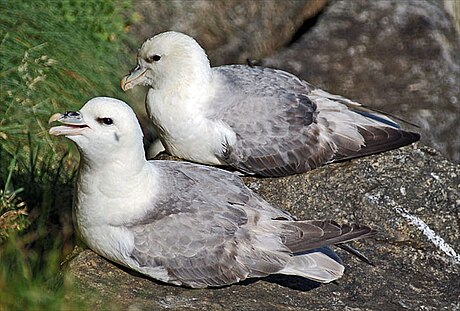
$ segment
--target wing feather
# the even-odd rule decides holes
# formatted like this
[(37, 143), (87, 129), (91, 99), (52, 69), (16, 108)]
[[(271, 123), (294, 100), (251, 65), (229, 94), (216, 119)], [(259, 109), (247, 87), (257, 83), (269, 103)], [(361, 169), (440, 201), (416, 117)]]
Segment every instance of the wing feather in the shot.
[(339, 277), (343, 271), (343, 266), (335, 258), (322, 254), (321, 248), (326, 245), (341, 243), (368, 236), (374, 232), (369, 227), (356, 225), (340, 225), (332, 221), (296, 221), (287, 213), (275, 208), (244, 186), (243, 181), (233, 173), (187, 162), (155, 161), (155, 168), (164, 182), (151, 207), (145, 209), (145, 214), (124, 224), (125, 229), (133, 236), (134, 245), (127, 261), (128, 265), (136, 270), (166, 282), (194, 287), (219, 286), (231, 284), (250, 277), (260, 277), (275, 273), (297, 274), (323, 282), (328, 282)]
[[(145, 215), (124, 225), (134, 237), (134, 247), (130, 255), (131, 266), (153, 277), (176, 284), (196, 287), (217, 286), (234, 283), (251, 276), (264, 276), (281, 270), (289, 257), (288, 250), (284, 249), (284, 254), (279, 252), (278, 248), (283, 249), (281, 241), (274, 233), (270, 233), (271, 239), (279, 239), (278, 246), (273, 249), (257, 249), (257, 240), (254, 232), (246, 228), (248, 222), (257, 223), (256, 215), (266, 213), (273, 217), (291, 218), (288, 214), (272, 207), (249, 190), (235, 174), (190, 163), (178, 162), (155, 161), (155, 166), (161, 168), (162, 174), (170, 178), (163, 178), (165, 185), (161, 185), (161, 196), (157, 198), (153, 208), (146, 211)], [(251, 220), (245, 210), (251, 205)], [(213, 184), (214, 188), (205, 186)]]
[(401, 130), (396, 122), (383, 114), (374, 112), (357, 103), (340, 96), (327, 93), (284, 71), (267, 68), (232, 65), (213, 68), (214, 75), (220, 86), (207, 109), (209, 119), (221, 120), (236, 133), (236, 141), (231, 143), (224, 142), (221, 154), (217, 154), (223, 161), (243, 172), (265, 176), (283, 176), (307, 171), (334, 160), (347, 159), (384, 151), (406, 145), (419, 139), (419, 135)]
[(370, 227), (358, 224), (339, 224), (331, 220), (321, 221), (316, 220), (312, 221), (284, 222), (284, 244), (295, 254), (299, 254), (328, 245), (346, 243), (354, 240), (368, 237), (376, 234), (376, 231), (371, 228)]

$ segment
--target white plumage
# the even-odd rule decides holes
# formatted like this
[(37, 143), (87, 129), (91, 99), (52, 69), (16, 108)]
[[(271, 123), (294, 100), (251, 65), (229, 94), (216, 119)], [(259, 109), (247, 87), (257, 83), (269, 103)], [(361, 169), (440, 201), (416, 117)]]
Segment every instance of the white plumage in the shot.
[(325, 246), (349, 241), (371, 235), (375, 232), (368, 227), (354, 224), (340, 225), (332, 221), (296, 221), (289, 214), (271, 206), (245, 186), (239, 177), (232, 173), (215, 168), (185, 162), (163, 161), (146, 161), (144, 154), (141, 128), (131, 108), (123, 102), (110, 98), (101, 97), (90, 100), (80, 111), (54, 115), (49, 119), (63, 124), (50, 129), (51, 135), (64, 135), (76, 143), (81, 155), (74, 204), (74, 216), (78, 231), (89, 247), (102, 256), (161, 281), (194, 287), (219, 286), (234, 283), (249, 277), (260, 277), (275, 273), (298, 275), (321, 282), (330, 282), (343, 275), (344, 267), (330, 249), (326, 251)]

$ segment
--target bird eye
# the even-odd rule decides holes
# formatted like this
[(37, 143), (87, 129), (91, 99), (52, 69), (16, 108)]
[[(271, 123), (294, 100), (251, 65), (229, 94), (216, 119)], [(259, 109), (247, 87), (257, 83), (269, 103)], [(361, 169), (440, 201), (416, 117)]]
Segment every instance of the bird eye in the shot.
[(161, 57), (160, 55), (155, 55), (157, 54), (153, 55), (147, 58), (146, 61), (150, 63), (158, 61), (162, 58)]
[(113, 124), (113, 120), (110, 118), (98, 118), (97, 121), (102, 124), (108, 125), (112, 125)]

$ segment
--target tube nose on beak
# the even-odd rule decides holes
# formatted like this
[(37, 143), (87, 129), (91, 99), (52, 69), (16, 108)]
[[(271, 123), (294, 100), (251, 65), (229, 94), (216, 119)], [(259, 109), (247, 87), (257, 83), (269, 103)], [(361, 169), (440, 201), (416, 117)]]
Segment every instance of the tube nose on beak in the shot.
[(49, 134), (53, 135), (58, 136), (62, 135), (69, 136), (81, 135), (84, 131), (88, 129), (89, 127), (85, 122), (82, 114), (78, 111), (68, 111), (64, 113), (57, 113), (53, 115), (49, 119), (49, 123), (56, 121), (62, 124), (58, 126), (53, 127), (49, 130)]
[(120, 82), (120, 86), (123, 91), (126, 91), (143, 82), (146, 71), (146, 69), (144, 69), (138, 64), (133, 68), (132, 68), (126, 76), (124, 76)]
[(78, 118), (79, 116), (81, 119), (81, 113), (77, 111), (68, 111), (64, 113), (64, 117)]
[(83, 118), (80, 112), (78, 111), (66, 111), (68, 112), (54, 114), (49, 118), (48, 123), (51, 123), (55, 121), (58, 121), (64, 124), (71, 124), (80, 125), (84, 123)]

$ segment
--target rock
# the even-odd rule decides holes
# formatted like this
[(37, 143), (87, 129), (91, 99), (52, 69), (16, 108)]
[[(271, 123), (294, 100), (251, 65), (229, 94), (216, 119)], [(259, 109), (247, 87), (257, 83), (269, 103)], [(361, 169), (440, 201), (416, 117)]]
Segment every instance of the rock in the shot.
[(259, 59), (268, 55), (278, 48), (288, 43), (305, 20), (315, 15), (325, 4), (327, 0), (314, 0), (306, 1), (286, 0), (282, 1), (272, 0), (256, 1), (230, 0), (168, 1), (157, 0), (155, 1), (134, 1), (134, 9), (140, 17), (132, 26), (131, 33), (136, 39), (138, 44), (142, 43), (145, 39), (164, 31), (173, 30), (186, 33), (194, 37), (203, 47), (207, 51), (213, 65), (233, 63), (245, 63), (247, 58), (254, 58)]
[(73, 277), (77, 291), (69, 300), (89, 302), (94, 310), (109, 309), (134, 310), (408, 310), (460, 310), (459, 293), (460, 255), (456, 253), (460, 248), (459, 214), (460, 210), (460, 166), (446, 160), (431, 148), (414, 145), (378, 155), (326, 166), (301, 175), (274, 179), (245, 178), (246, 184), (272, 203), (291, 212), (299, 218), (332, 218), (339, 221), (360, 222), (379, 227), (380, 233), (375, 237), (353, 245), (368, 257), (376, 266), (368, 265), (347, 253), (337, 250), (346, 265), (345, 275), (335, 284), (318, 285), (301, 278), (285, 276), (274, 276), (262, 279), (253, 279), (229, 286), (215, 289), (190, 289), (163, 284), (136, 274), (109, 262), (89, 250), (82, 251), (69, 263), (68, 270)]
[(449, 0), (444, 0), (443, 2), (446, 9), (452, 17), (454, 20), (456, 25), (456, 29), (460, 34), (460, 3), (459, 1)]
[(339, 94), (367, 105), (390, 113), (417, 124), (421, 126), (422, 142), (436, 148), (453, 161), (460, 163), (460, 42), (453, 18), (446, 10), (442, 1), (331, 1), (313, 26), (296, 42), (262, 61), (262, 65), (283, 69), (296, 74), (315, 85), (335, 94)]

